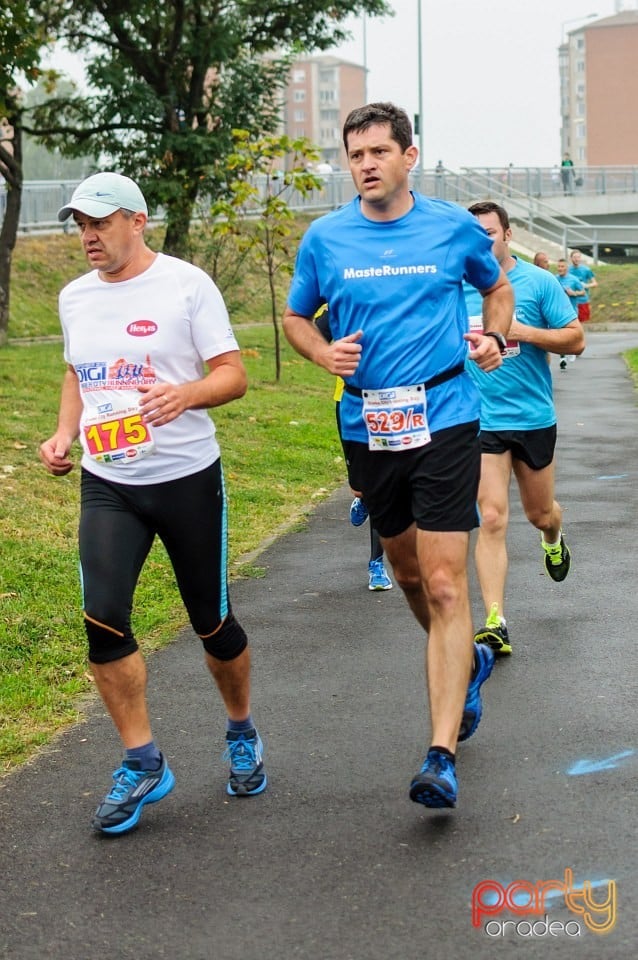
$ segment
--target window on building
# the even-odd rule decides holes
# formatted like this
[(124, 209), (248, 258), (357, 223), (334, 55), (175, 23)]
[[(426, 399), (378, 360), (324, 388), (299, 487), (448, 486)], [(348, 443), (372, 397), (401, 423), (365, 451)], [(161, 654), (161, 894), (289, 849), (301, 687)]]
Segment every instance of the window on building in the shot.
[(326, 123), (337, 122), (339, 121), (339, 111), (335, 109), (322, 109), (320, 112), (320, 117), (321, 121)]
[(306, 117), (306, 113), (305, 110), (298, 109), (294, 111), (294, 121), (299, 122), (305, 121)]
[(336, 81), (336, 72), (335, 68), (322, 68), (319, 72), (319, 80), (320, 84), (334, 84)]
[(304, 102), (306, 98), (306, 90), (295, 90), (293, 93), (293, 98), (294, 102)]
[(577, 157), (578, 161), (582, 163), (586, 163), (586, 148), (582, 146), (578, 148)]
[(583, 123), (577, 123), (576, 126), (576, 136), (580, 139), (586, 139), (586, 125)]
[(319, 95), (321, 103), (336, 102), (336, 91), (332, 89), (328, 90), (321, 90)]
[(339, 128), (330, 126), (322, 126), (320, 129), (320, 135), (322, 142), (331, 142), (340, 141), (341, 135)]
[(295, 128), (295, 137), (298, 138), (302, 138), (306, 136), (305, 128), (303, 127), (299, 127)]
[(577, 112), (578, 116), (585, 116), (585, 112), (586, 112), (585, 108), (586, 106), (584, 102), (580, 101), (577, 105)]
[(576, 64), (576, 68), (577, 72), (581, 73), (585, 71), (585, 64), (584, 60), (578, 60)]
[(305, 69), (296, 68), (293, 70), (292, 81), (294, 83), (301, 83), (305, 82), (306, 76)]

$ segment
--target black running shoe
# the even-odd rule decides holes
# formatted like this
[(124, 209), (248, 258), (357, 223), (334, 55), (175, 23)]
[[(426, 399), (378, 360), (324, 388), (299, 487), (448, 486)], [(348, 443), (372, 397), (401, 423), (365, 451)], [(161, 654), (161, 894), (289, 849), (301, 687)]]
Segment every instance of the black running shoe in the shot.
[(553, 547), (549, 547), (542, 538), (542, 546), (544, 553), (544, 561), (545, 569), (550, 578), (556, 582), (562, 582), (567, 576), (570, 570), (571, 558), (570, 552), (561, 533), (559, 545)]
[(227, 747), (223, 759), (230, 761), (229, 779), (227, 786), (227, 794), (234, 796), (245, 796), (256, 795), (262, 792), (267, 787), (267, 777), (263, 765), (263, 744), (257, 730), (253, 729), (244, 733), (229, 731), (226, 734)]
[(496, 655), (507, 655), (511, 654), (512, 650), (505, 619), (499, 615), (499, 608), (498, 603), (494, 603), (491, 607), (489, 616), (487, 618), (485, 626), (475, 633), (474, 637), (475, 643), (480, 643), (487, 644)]

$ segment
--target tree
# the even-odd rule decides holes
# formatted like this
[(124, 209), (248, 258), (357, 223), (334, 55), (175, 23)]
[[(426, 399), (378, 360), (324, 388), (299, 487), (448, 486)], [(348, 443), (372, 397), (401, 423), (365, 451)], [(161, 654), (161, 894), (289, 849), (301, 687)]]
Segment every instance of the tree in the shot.
[(291, 273), (294, 256), (292, 227), (295, 216), (288, 203), (293, 191), (304, 198), (322, 186), (322, 179), (308, 171), (309, 164), (318, 159), (318, 153), (305, 138), (292, 139), (286, 136), (267, 136), (252, 140), (247, 130), (233, 130), (235, 150), (226, 160), (229, 179), (229, 198), (216, 201), (211, 208), (213, 238), (232, 240), (241, 254), (251, 253), (253, 259), (264, 271), (268, 281), (275, 348), (275, 370), (277, 382), (281, 376), (281, 348), (277, 280), (278, 273)]
[(0, 133), (0, 174), (3, 181), (0, 185), (0, 211), (3, 215), (0, 227), (0, 346), (6, 343), (8, 335), (11, 267), (19, 223), (23, 181), (22, 144), (24, 106), (20, 82), (32, 83), (45, 75), (52, 84), (56, 75), (39, 67), (40, 55), (49, 38), (48, 30), (53, 21), (48, 3), (42, 3), (39, 13), (32, 12), (28, 0), (12, 0), (11, 4), (0, 7)]
[[(52, 99), (35, 110), (36, 123), (29, 132), (65, 153), (88, 153), (97, 158), (109, 157), (111, 165), (139, 180), (152, 206), (165, 208), (167, 227), (164, 251), (189, 258), (189, 228), (199, 197), (206, 196), (213, 200), (224, 193), (223, 160), (233, 150), (232, 129), (241, 128), (259, 136), (277, 131), (281, 94), (287, 75), (290, 57), (304, 50), (326, 49), (345, 38), (345, 18), (362, 11), (375, 15), (391, 12), (385, 0), (268, 0), (135, 0), (57, 0), (64, 24), (64, 40), (72, 51), (89, 51), (87, 75), (92, 94)], [(46, 0), (32, 0), (37, 9)]]

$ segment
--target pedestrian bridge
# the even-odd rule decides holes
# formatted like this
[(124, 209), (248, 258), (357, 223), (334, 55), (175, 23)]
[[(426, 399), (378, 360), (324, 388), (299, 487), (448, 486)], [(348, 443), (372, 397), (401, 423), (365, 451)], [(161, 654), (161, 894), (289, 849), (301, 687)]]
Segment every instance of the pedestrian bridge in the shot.
[[(575, 169), (571, 179), (563, 184), (559, 167), (507, 167), (460, 168), (459, 172), (443, 168), (417, 170), (412, 175), (413, 186), (424, 193), (467, 206), (479, 200), (492, 199), (505, 207), (513, 221), (541, 240), (549, 240), (566, 250), (577, 246), (596, 259), (615, 260), (638, 259), (638, 166), (583, 167)], [(21, 232), (56, 229), (71, 230), (73, 224), (59, 225), (56, 211), (68, 201), (78, 181), (28, 181), (24, 183), (20, 225)], [(337, 207), (354, 197), (354, 187), (349, 173), (344, 170), (322, 175), (323, 186), (309, 197), (291, 193), (288, 202), (293, 209), (317, 214)], [(258, 182), (264, 192), (280, 188), (281, 181), (262, 178)], [(4, 214), (5, 192), (0, 183), (0, 223)]]

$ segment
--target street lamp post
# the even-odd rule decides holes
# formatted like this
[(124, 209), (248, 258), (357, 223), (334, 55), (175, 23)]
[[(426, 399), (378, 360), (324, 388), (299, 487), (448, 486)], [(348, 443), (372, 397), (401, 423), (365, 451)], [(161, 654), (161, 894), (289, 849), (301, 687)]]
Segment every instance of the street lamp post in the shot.
[(418, 16), (417, 20), (418, 42), (418, 106), (419, 128), (419, 170), (423, 171), (424, 143), (424, 129), (423, 106), (423, 75), (422, 52), (422, 1), (418, 0)]
[(363, 16), (363, 55), (364, 77), (364, 103), (368, 104), (368, 69), (367, 46), (367, 21), (366, 14), (364, 11)]

